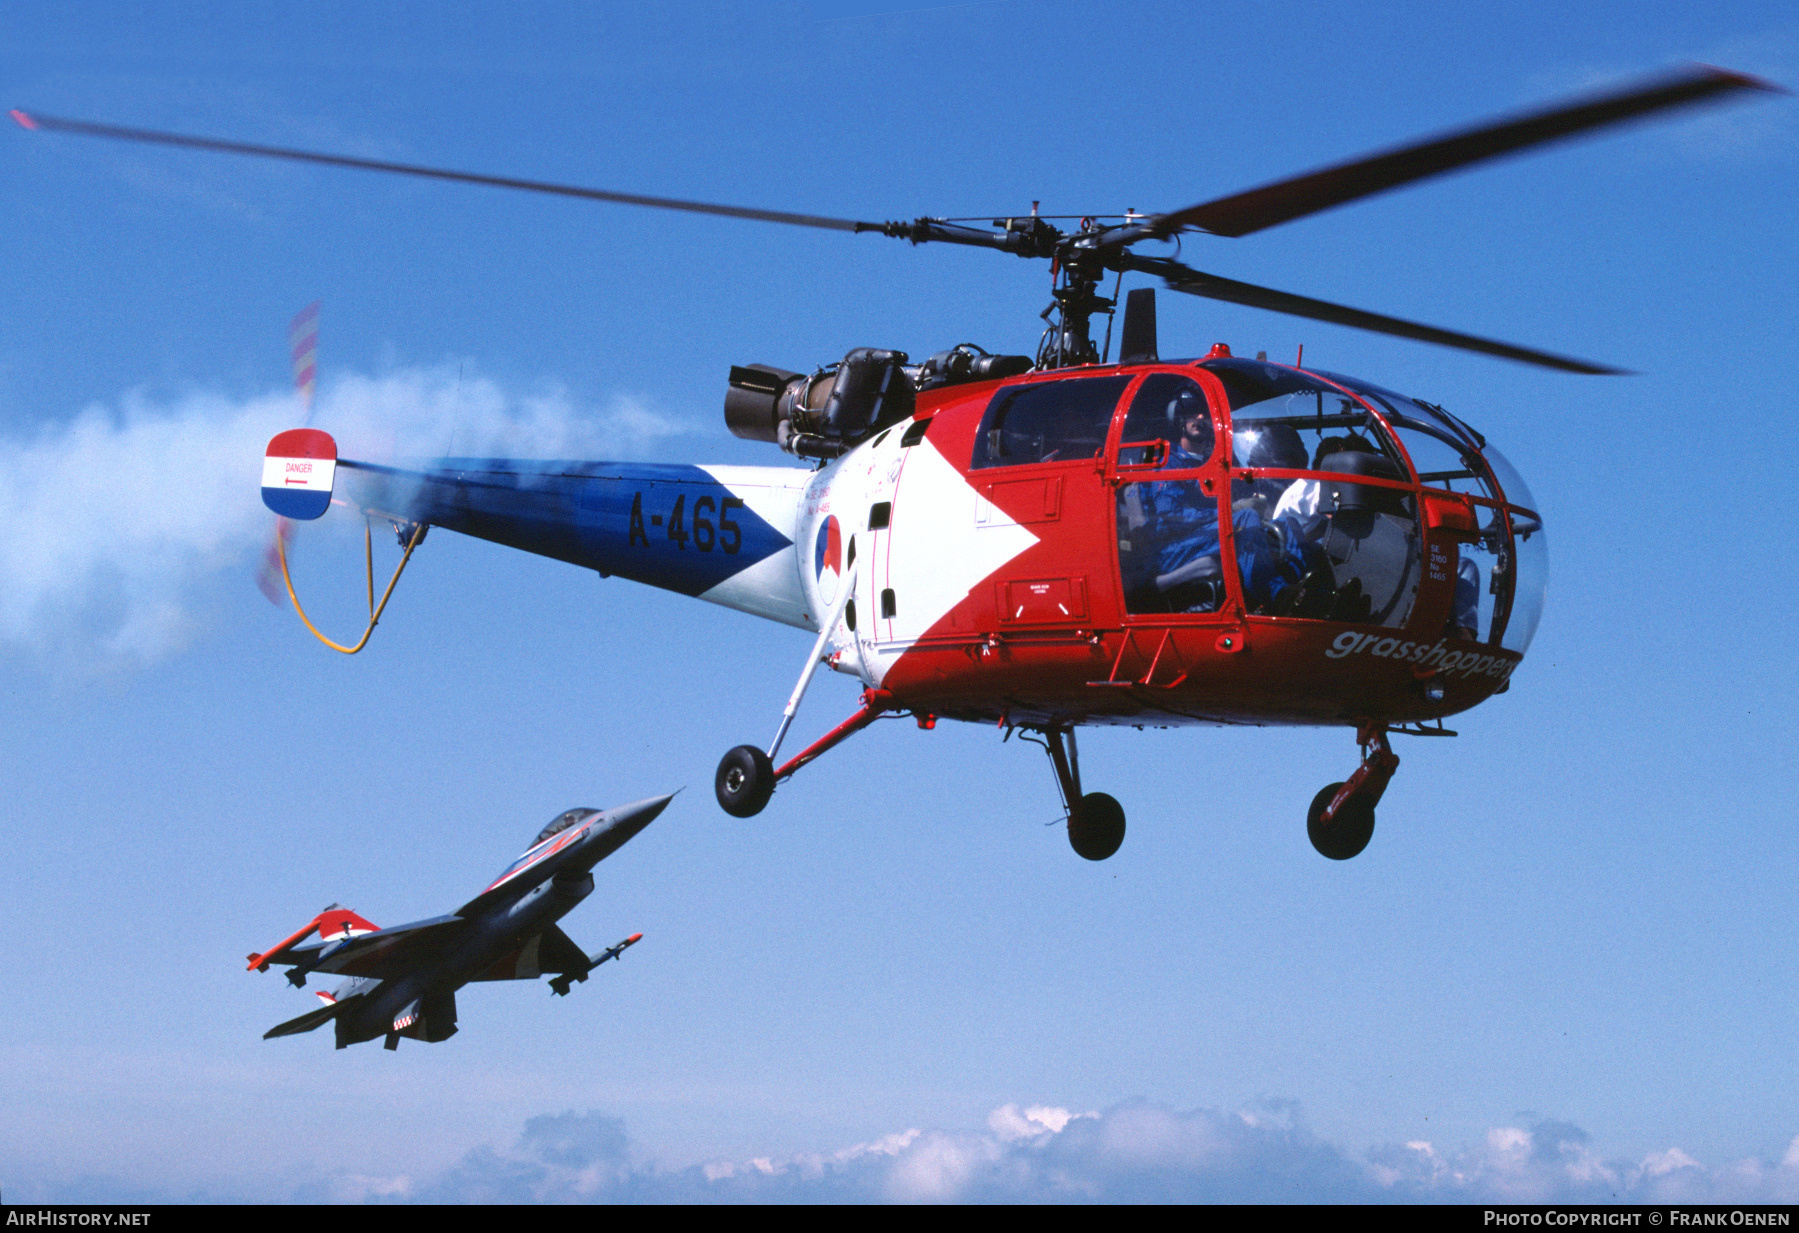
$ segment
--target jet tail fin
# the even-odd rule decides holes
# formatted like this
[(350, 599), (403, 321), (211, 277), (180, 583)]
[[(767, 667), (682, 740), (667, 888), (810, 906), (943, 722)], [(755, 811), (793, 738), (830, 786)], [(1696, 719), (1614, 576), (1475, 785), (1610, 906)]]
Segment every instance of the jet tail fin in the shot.
[(335, 1018), (353, 998), (340, 1001), (326, 999), (326, 1005), (277, 1025), (264, 1034), (264, 1039), (268, 1039), (310, 1031)]

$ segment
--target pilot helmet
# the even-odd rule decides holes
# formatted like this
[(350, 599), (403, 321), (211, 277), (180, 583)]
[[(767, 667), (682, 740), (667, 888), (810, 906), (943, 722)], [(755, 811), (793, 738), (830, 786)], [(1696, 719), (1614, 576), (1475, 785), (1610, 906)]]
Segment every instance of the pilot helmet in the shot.
[(1188, 385), (1179, 390), (1167, 405), (1166, 416), (1169, 427), (1178, 436), (1183, 434), (1187, 422), (1196, 417), (1209, 420), (1209, 408), (1201, 392), (1195, 387)]

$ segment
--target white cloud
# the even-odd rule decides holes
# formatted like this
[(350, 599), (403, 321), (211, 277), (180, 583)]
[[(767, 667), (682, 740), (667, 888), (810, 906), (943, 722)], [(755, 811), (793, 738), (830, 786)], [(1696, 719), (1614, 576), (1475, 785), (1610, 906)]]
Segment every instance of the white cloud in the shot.
[(674, 1172), (633, 1162), (621, 1122), (592, 1113), (531, 1119), (516, 1146), (505, 1152), (479, 1146), (441, 1178), (425, 1183), (358, 1177), (302, 1194), (362, 1197), (369, 1201), (494, 1202), (672, 1201), (683, 1202), (1493, 1202), (1510, 1203), (1789, 1202), (1799, 1195), (1799, 1138), (1777, 1164), (1751, 1159), (1709, 1168), (1676, 1147), (1657, 1151), (1636, 1162), (1601, 1159), (1580, 1127), (1548, 1120), (1495, 1127), (1467, 1148), (1442, 1149), (1423, 1139), (1381, 1147), (1359, 1158), (1310, 1134), (1293, 1104), (1271, 1103), (1229, 1112), (1175, 1109), (1136, 1100), (1099, 1113), (1073, 1114), (1062, 1108), (1008, 1104), (993, 1111), (981, 1131), (909, 1130), (833, 1151), (712, 1163)]
[(934, 1132), (916, 1137), (897, 1157), (886, 1173), (884, 1194), (894, 1201), (931, 1203), (954, 1202), (963, 1196), (975, 1182), (993, 1170), (1005, 1160), (1007, 1149), (1001, 1141), (990, 1136), (969, 1134), (957, 1135)]
[(272, 395), (239, 403), (197, 394), (175, 407), (158, 407), (128, 396), (117, 411), (92, 407), (67, 424), (42, 429), (32, 439), (0, 442), (0, 637), (14, 643), (87, 642), (102, 655), (147, 661), (181, 643), (191, 619), (183, 599), (194, 580), (239, 559), (269, 523), (258, 507), (255, 475), (263, 442), (297, 413), (292, 399)]
[[(476, 1146), (437, 1177), (341, 1171), (276, 1196), (248, 1181), (214, 1196), (165, 1194), (120, 1180), (93, 1177), (32, 1192), (31, 1203), (203, 1202), (242, 1190), (225, 1201), (285, 1199), (301, 1203), (756, 1203), (1025, 1202), (1726, 1204), (1799, 1202), (1799, 1137), (1776, 1162), (1753, 1157), (1709, 1166), (1675, 1146), (1632, 1160), (1602, 1158), (1579, 1127), (1549, 1120), (1494, 1127), (1471, 1144), (1452, 1148), (1419, 1139), (1354, 1154), (1311, 1135), (1293, 1103), (1268, 1103), (1234, 1111), (1176, 1110), (1139, 1099), (1095, 1114), (1009, 1104), (993, 1111), (984, 1130), (905, 1130), (846, 1147), (785, 1157), (747, 1157), (674, 1170), (660, 1168), (629, 1140), (623, 1121), (596, 1112), (551, 1114), (530, 1118), (511, 1147)], [(1020, 1135), (1021, 1122), (1042, 1127)]]
[[(1067, 1109), (1041, 1106), (1032, 1106), (1021, 1110), (1016, 1104), (1008, 1104), (993, 1111), (987, 1119), (988, 1128), (1003, 1142), (1012, 1142), (1062, 1130), (1073, 1116)], [(1098, 1115), (1090, 1113), (1082, 1116), (1094, 1117)]]

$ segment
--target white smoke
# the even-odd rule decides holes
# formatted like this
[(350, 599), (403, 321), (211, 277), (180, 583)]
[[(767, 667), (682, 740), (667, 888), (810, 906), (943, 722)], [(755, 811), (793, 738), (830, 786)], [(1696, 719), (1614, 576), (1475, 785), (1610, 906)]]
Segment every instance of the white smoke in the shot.
[(414, 368), (374, 377), (351, 375), (333, 382), (319, 399), (315, 423), (337, 438), (341, 457), (404, 460), (447, 456), (600, 459), (635, 454), (658, 441), (687, 432), (688, 427), (655, 413), (633, 398), (615, 398), (602, 415), (577, 408), (565, 391), (554, 387), (522, 394), (510, 393), (488, 378), (464, 375), (456, 366), (446, 365), (430, 368)]
[[(262, 457), (269, 436), (304, 420), (295, 396), (273, 393), (242, 399), (192, 392), (163, 403), (136, 393), (26, 434), (0, 438), (0, 642), (37, 653), (58, 664), (129, 665), (153, 662), (181, 648), (203, 622), (206, 591), (235, 571), (248, 589), (273, 523), (257, 495)], [(623, 398), (598, 415), (579, 407), (559, 389), (512, 395), (493, 381), (446, 365), (339, 379), (320, 391), (314, 423), (339, 437), (340, 455), (381, 460), (457, 454), (532, 457), (628, 457), (686, 428)]]

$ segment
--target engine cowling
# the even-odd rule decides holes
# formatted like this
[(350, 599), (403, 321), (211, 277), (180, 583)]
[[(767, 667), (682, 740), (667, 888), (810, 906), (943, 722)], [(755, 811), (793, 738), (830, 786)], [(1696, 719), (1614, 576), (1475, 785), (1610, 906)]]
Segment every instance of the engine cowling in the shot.
[(726, 426), (738, 437), (775, 443), (801, 457), (835, 458), (882, 428), (912, 416), (917, 388), (904, 367), (908, 359), (905, 352), (859, 347), (847, 353), (842, 361), (807, 375), (765, 365), (733, 366), (725, 403)]

